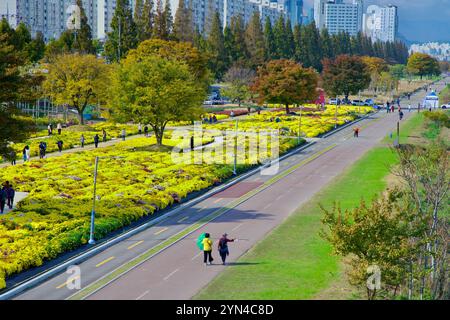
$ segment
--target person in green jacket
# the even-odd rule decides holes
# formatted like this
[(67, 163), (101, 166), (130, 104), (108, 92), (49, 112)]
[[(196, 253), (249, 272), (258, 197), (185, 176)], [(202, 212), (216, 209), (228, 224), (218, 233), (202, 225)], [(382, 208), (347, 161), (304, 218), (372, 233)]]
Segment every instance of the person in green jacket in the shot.
[(203, 246), (204, 258), (204, 264), (207, 265), (207, 261), (209, 261), (210, 266), (211, 265), (213, 260), (214, 260), (212, 257), (212, 241), (210, 238), (210, 234), (206, 232), (205, 237), (202, 241)]

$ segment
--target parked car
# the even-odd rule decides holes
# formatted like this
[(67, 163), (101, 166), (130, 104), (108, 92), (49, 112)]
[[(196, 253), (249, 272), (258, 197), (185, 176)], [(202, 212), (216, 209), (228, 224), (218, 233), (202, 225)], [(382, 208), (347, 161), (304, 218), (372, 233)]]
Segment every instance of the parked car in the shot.
[(364, 103), (365, 106), (374, 106), (375, 104), (374, 100), (372, 99), (366, 99)]
[(334, 105), (338, 104), (337, 103), (337, 99), (335, 98), (331, 98), (333, 99), (329, 99), (329, 104)]
[(448, 104), (444, 104), (440, 107), (443, 109), (450, 109), (450, 103)]
[(365, 102), (361, 100), (354, 100), (350, 103), (354, 106), (364, 106), (365, 104)]

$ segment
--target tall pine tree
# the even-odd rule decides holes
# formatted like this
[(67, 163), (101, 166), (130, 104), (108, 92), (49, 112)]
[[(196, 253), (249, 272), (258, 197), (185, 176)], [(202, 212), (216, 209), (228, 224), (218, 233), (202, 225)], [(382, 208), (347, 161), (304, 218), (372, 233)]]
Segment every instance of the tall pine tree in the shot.
[(268, 60), (276, 59), (277, 57), (276, 46), (272, 25), (269, 17), (266, 17), (265, 25), (264, 30), (265, 42), (265, 46), (266, 56)]
[(134, 19), (134, 20), (136, 27), (136, 32), (138, 41), (140, 42), (146, 39), (147, 39), (145, 32), (146, 21), (144, 19), (144, 0), (135, 0)]
[(264, 35), (262, 27), (261, 22), (259, 11), (255, 11), (246, 29), (245, 34), (245, 41), (249, 56), (248, 63), (248, 67), (254, 69), (258, 66), (263, 64), (266, 58), (265, 50)]
[(244, 65), (248, 57), (247, 49), (245, 43), (245, 24), (242, 16), (238, 15), (231, 18), (231, 31), (233, 38), (234, 46), (235, 46), (233, 51), (232, 58), (232, 64), (238, 64), (242, 66)]
[(154, 24), (155, 15), (154, 10), (154, 1), (152, 0), (145, 0), (145, 2), (143, 8), (142, 18), (143, 22), (143, 39), (148, 39), (152, 38), (153, 34)]
[(80, 19), (81, 17), (80, 25), (80, 29), (75, 31), (75, 39), (73, 45), (73, 49), (78, 52), (91, 54), (95, 53), (95, 49), (93, 45), (91, 27), (89, 26), (88, 19), (86, 15), (83, 7), (82, 0), (76, 0), (76, 4), (80, 9)]
[(189, 2), (189, 6), (186, 6), (185, 0), (179, 0), (179, 5), (175, 16), (175, 20), (173, 28), (174, 38), (179, 41), (188, 42), (193, 42), (194, 38), (194, 28), (192, 12), (192, 1)]
[(211, 29), (208, 36), (208, 45), (210, 57), (209, 65), (210, 69), (214, 72), (215, 78), (220, 80), (228, 67), (225, 50), (224, 43), (224, 39), (220, 17), (218, 12), (216, 12), (213, 17), (212, 22)]
[(125, 57), (129, 50), (135, 48), (137, 44), (136, 26), (132, 17), (132, 11), (128, 0), (117, 0), (115, 12), (111, 24), (112, 31), (108, 33), (107, 39), (105, 43), (105, 55), (109, 61), (119, 61), (124, 57)]

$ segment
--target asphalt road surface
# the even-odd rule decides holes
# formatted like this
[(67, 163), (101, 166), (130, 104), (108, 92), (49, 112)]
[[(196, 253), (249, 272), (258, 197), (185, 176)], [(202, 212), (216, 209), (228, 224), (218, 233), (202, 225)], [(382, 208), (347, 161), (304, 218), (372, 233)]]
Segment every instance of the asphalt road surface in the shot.
[[(359, 138), (353, 138), (353, 125), (326, 138), (320, 139), (312, 146), (280, 162), (277, 176), (267, 176), (256, 174), (176, 215), (165, 220), (105, 250), (79, 265), (81, 273), (74, 281), (81, 281), (81, 289), (69, 289), (67, 285), (73, 282), (66, 273), (62, 273), (19, 295), (15, 299), (133, 299), (189, 299), (221, 272), (225, 268), (246, 268), (234, 261), (267, 235), (274, 228), (333, 179), (370, 149), (379, 144), (386, 135), (395, 130), (398, 119), (398, 112), (387, 114), (384, 110), (361, 121), (358, 125), (361, 129)], [(196, 245), (196, 239), (202, 232), (209, 232), (214, 240), (213, 250), (214, 264), (210, 266), (204, 266), (202, 253)], [(219, 262), (220, 258), (216, 249), (218, 239), (226, 231), (231, 238), (238, 238), (238, 241), (230, 245), (229, 265), (224, 266)], [(216, 218), (162, 250), (155, 250), (155, 247), (212, 215)], [(424, 91), (411, 97), (411, 101), (402, 101), (403, 107), (409, 103), (415, 106), (423, 99)], [(134, 260), (141, 255), (151, 256), (151, 258)], [(405, 119), (414, 114), (405, 110)], [(439, 89), (444, 84), (432, 86)]]

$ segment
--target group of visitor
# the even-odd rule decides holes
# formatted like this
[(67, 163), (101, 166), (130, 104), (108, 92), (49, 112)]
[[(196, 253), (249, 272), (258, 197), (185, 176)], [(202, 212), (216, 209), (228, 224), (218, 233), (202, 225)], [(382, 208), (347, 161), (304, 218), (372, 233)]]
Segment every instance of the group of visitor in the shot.
[[(49, 136), (53, 134), (53, 124), (51, 123), (49, 123), (47, 127), (48, 133)], [(59, 135), (61, 135), (62, 131), (62, 127), (61, 123), (58, 123), (57, 126), (57, 130)]]
[(9, 183), (9, 181), (5, 181), (7, 182), (3, 183), (2, 187), (0, 190), (0, 213), (3, 214), (6, 205), (10, 209), (14, 208), (13, 207), (14, 201), (15, 191), (13, 188), (12, 184)]
[[(206, 267), (208, 261), (211, 266), (212, 264), (213, 259), (214, 260), (212, 256), (212, 250), (213, 242), (210, 237), (210, 233), (206, 233), (201, 243), (203, 248), (204, 258), (204, 263)], [(224, 233), (220, 239), (219, 240), (217, 249), (218, 249), (220, 255), (222, 260), (222, 264), (225, 265), (226, 261), (226, 258), (229, 254), (228, 244), (229, 242), (233, 242), (237, 239), (229, 239), (227, 233)]]

